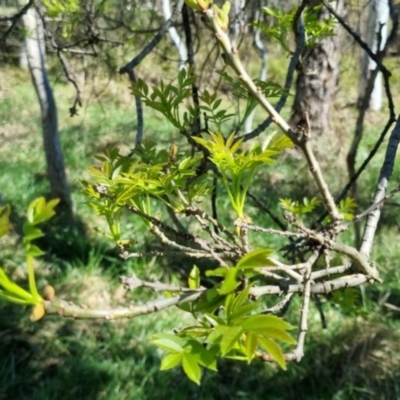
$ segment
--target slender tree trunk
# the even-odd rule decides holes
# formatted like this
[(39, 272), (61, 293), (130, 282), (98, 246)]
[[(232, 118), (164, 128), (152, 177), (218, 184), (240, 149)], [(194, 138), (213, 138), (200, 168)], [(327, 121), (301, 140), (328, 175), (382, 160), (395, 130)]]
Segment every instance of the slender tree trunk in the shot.
[(35, 8), (31, 7), (23, 17), (23, 22), (27, 33), (25, 39), (25, 44), (29, 68), (33, 83), (37, 94), (41, 109), (43, 136), (48, 178), (50, 183), (51, 196), (55, 198), (59, 198), (66, 212), (72, 214), (72, 205), (69, 186), (67, 182), (62, 151), (58, 131), (57, 108), (51, 87), (47, 75), (45, 67), (45, 50), (43, 25)]
[[(266, 48), (261, 38), (261, 31), (258, 27), (253, 27), (253, 45), (257, 50), (261, 58), (261, 66), (259, 74), (259, 78), (261, 81), (265, 81), (267, 77), (268, 63), (268, 53)], [(245, 133), (251, 132), (254, 118), (256, 111), (255, 108), (246, 119), (244, 126)], [(252, 20), (257, 21), (260, 19), (262, 0), (257, 0), (252, 4), (256, 6), (253, 14)]]
[[(329, 111), (336, 89), (339, 69), (338, 56), (338, 35), (336, 34), (331, 37), (326, 38), (312, 48), (306, 48), (303, 53), (302, 59), (298, 74), (296, 85), (296, 93), (290, 123), (294, 129), (305, 128), (312, 134), (320, 134), (329, 129)], [(318, 18), (321, 20), (329, 18), (329, 12), (323, 7), (319, 12)], [(321, 5), (320, 0), (310, 0), (308, 6), (312, 8)], [(342, 7), (342, 0), (336, 1), (336, 9), (340, 11)], [(307, 123), (307, 127), (303, 126)]]
[[(186, 65), (188, 58), (187, 50), (184, 42), (181, 38), (177, 30), (173, 25), (168, 30), (171, 39), (174, 43), (178, 51), (180, 59), (179, 70), (181, 70), (186, 67)], [(171, 9), (170, 0), (162, 0), (162, 10), (165, 21), (167, 21), (171, 16)]]
[[(372, 50), (372, 51), (376, 53), (379, 45), (379, 50), (382, 50), (385, 46), (388, 34), (388, 27), (390, 11), (389, 8), (389, 0), (370, 0), (369, 5), (369, 13), (367, 22), (366, 37), (366, 41)], [(360, 89), (360, 99), (364, 96), (369, 76), (376, 67), (376, 63), (369, 58), (364, 50), (361, 55), (361, 66)], [(378, 111), (382, 108), (383, 91), (382, 76), (380, 72), (379, 72), (375, 79), (374, 86), (370, 99), (369, 108), (374, 111)]]

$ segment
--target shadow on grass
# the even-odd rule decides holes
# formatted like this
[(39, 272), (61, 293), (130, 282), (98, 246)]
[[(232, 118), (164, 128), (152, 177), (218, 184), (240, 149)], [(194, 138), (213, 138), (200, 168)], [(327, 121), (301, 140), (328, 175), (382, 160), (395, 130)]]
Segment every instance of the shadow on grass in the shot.
[(398, 395), (400, 374), (398, 369), (389, 368), (387, 341), (399, 339), (388, 331), (377, 331), (372, 329), (367, 335), (353, 329), (325, 341), (320, 340), (314, 343), (301, 364), (290, 364), (287, 372), (278, 370), (275, 366), (254, 362), (249, 366), (243, 363), (226, 361), (219, 363), (219, 373), (207, 373), (203, 385), (199, 388), (186, 379), (180, 369), (163, 372), (158, 371), (159, 357), (154, 349), (132, 336), (132, 328), (128, 329), (129, 334), (122, 334), (118, 326), (93, 324), (92, 328), (83, 328), (73, 322), (67, 322), (53, 336), (31, 343), (29, 337), (19, 335), (9, 336), (2, 340), (0, 368), (1, 372), (0, 399), (33, 399), (37, 400), (58, 399), (64, 400), (125, 399), (166, 399), (171, 400), (190, 399), (209, 400), (252, 399), (256, 400), (301, 399), (397, 399)]

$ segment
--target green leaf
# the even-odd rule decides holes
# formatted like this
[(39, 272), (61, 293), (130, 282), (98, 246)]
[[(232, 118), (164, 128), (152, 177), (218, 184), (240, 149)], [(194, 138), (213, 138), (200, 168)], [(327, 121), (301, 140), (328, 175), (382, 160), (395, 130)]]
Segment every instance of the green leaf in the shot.
[(177, 336), (173, 334), (159, 334), (152, 336), (156, 339), (151, 340), (151, 344), (152, 343), (161, 348), (165, 350), (174, 353), (184, 352), (184, 345), (187, 343), (184, 339)]
[(32, 301), (25, 300), (7, 291), (4, 291), (0, 289), (0, 299), (17, 304), (24, 305), (31, 305), (36, 304)]
[(212, 313), (221, 306), (224, 302), (224, 296), (219, 295), (218, 289), (214, 289), (207, 290), (207, 291), (201, 295), (197, 303), (195, 304), (194, 311), (199, 312), (207, 312)]
[(258, 336), (251, 332), (246, 333), (246, 337), (244, 345), (244, 350), (247, 357), (249, 363), (251, 362), (257, 349), (258, 343)]
[(189, 275), (188, 284), (190, 289), (198, 289), (200, 286), (200, 272), (197, 266), (195, 265), (194, 265)]
[(272, 357), (278, 364), (283, 370), (286, 370), (286, 363), (281, 348), (272, 340), (267, 338), (259, 337), (258, 336), (258, 340), (260, 344)]
[(286, 322), (281, 318), (273, 315), (255, 315), (251, 316), (243, 322), (242, 326), (244, 330), (250, 330), (248, 331), (270, 328), (283, 329), (288, 330), (296, 328)]
[(250, 284), (246, 286), (246, 288), (241, 291), (235, 298), (233, 304), (233, 308), (234, 310), (241, 306), (247, 299), (251, 288), (253, 285), (254, 284)]
[(225, 314), (228, 320), (231, 314), (234, 297), (234, 295), (232, 292), (225, 297), (224, 306)]
[(165, 356), (162, 360), (160, 368), (162, 371), (171, 369), (175, 367), (181, 363), (183, 357), (183, 353), (170, 353)]
[(42, 255), (45, 254), (41, 249), (34, 245), (29, 244), (26, 249), (26, 255), (29, 257), (37, 257)]
[(222, 338), (225, 333), (229, 328), (228, 326), (224, 325), (217, 325), (209, 335), (205, 341), (205, 342), (209, 344), (213, 344), (220, 343)]
[(262, 267), (276, 265), (269, 258), (274, 252), (274, 250), (269, 248), (263, 249), (257, 249), (247, 254), (238, 262), (237, 267), (238, 269)]
[(202, 343), (201, 343), (196, 340), (190, 340), (185, 348), (186, 352), (194, 356), (195, 360), (201, 365), (207, 368), (215, 371), (217, 370), (216, 357), (218, 350), (217, 345), (210, 350), (205, 348)]
[(31, 225), (35, 225), (45, 221), (49, 219), (56, 214), (54, 209), (59, 202), (59, 199), (55, 199), (51, 200), (47, 203), (43, 196), (31, 202), (28, 208), (27, 219)]
[(232, 326), (234, 327), (229, 327), (225, 332), (222, 338), (220, 343), (222, 356), (226, 355), (236, 344), (240, 338), (243, 332), (243, 328), (240, 326)]
[(189, 353), (184, 353), (186, 354), (183, 354), (182, 362), (182, 366), (184, 371), (189, 378), (190, 379), (194, 382), (199, 385), (200, 384), (201, 376), (201, 370), (199, 365), (196, 360), (195, 356)]
[(204, 313), (204, 317), (211, 326), (214, 327), (220, 325), (225, 325), (225, 321), (220, 317), (219, 316), (208, 313)]
[(230, 318), (230, 324), (237, 325), (243, 318), (244, 317), (248, 315), (257, 308), (260, 306), (255, 302), (253, 303), (249, 303), (235, 309), (235, 311), (231, 313)]
[(224, 280), (219, 290), (219, 294), (221, 295), (225, 295), (230, 293), (234, 291), (235, 289), (239, 284), (236, 279), (237, 271), (238, 273), (237, 269), (232, 267), (228, 269)]
[(25, 244), (33, 240), (44, 236), (44, 235), (41, 230), (28, 223), (25, 223), (23, 227), (23, 238), (24, 244)]
[(10, 226), (9, 218), (11, 211), (11, 209), (9, 205), (4, 205), (6, 206), (0, 206), (0, 237), (4, 236), (9, 230), (11, 225)]
[(0, 268), (0, 286), (2, 286), (5, 290), (9, 294), (24, 300), (33, 304), (35, 303), (33, 298), (31, 294), (10, 280), (3, 270), (3, 269)]
[[(28, 271), (28, 278), (29, 288), (30, 292), (35, 300), (39, 302), (43, 300), (39, 293), (38, 292), (36, 284), (34, 268), (34, 261), (33, 257), (28, 254), (27, 255), (26, 259)], [(31, 246), (34, 247), (36, 246)]]
[(277, 339), (277, 340), (292, 344), (296, 344), (297, 342), (293, 337), (288, 334), (285, 330), (273, 328), (265, 328), (263, 329), (253, 329), (249, 332), (253, 332), (257, 334), (257, 335), (261, 335), (268, 338)]

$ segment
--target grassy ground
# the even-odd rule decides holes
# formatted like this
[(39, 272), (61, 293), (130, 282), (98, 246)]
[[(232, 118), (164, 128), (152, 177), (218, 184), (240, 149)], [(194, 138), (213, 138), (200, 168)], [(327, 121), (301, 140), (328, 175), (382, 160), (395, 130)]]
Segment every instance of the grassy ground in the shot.
[[(187, 315), (171, 310), (132, 320), (113, 323), (62, 320), (52, 316), (32, 325), (28, 318), (29, 311), (0, 302), (0, 400), (45, 399), (85, 400), (104, 399), (200, 399), (204, 400), (231, 399), (400, 399), (400, 315), (396, 308), (388, 308), (387, 303), (400, 307), (400, 286), (398, 262), (400, 256), (398, 207), (386, 206), (373, 257), (380, 267), (385, 284), (357, 290), (359, 298), (356, 309), (342, 310), (325, 298), (321, 298), (329, 329), (323, 331), (316, 307), (312, 307), (306, 357), (300, 364), (291, 364), (287, 372), (280, 371), (276, 366), (255, 362), (249, 366), (234, 362), (221, 362), (218, 374), (208, 372), (200, 389), (190, 383), (180, 371), (158, 372), (161, 353), (147, 342), (153, 333), (170, 330), (186, 323)], [(181, 279), (180, 273), (191, 266), (178, 259), (173, 267), (147, 260), (121, 262), (113, 248), (92, 230), (99, 223), (80, 195), (78, 180), (94, 159), (94, 155), (110, 144), (116, 144), (126, 151), (133, 146), (136, 121), (133, 105), (125, 82), (114, 82), (107, 86), (102, 81), (86, 91), (87, 104), (78, 117), (70, 118), (68, 114), (74, 92), (55, 77), (53, 81), (59, 109), (60, 133), (75, 204), (84, 225), (84, 233), (75, 227), (64, 226), (48, 227), (48, 235), (41, 245), (49, 252), (38, 267), (39, 283), (51, 282), (59, 296), (91, 305), (102, 306), (121, 304), (132, 299), (136, 302), (148, 300), (152, 295), (146, 292), (125, 293), (117, 284), (119, 275), (135, 271), (140, 277), (175, 282)], [(0, 84), (0, 189), (4, 199), (13, 206), (14, 232), (0, 244), (0, 264), (17, 279), (24, 281), (25, 276), (18, 232), (24, 211), (31, 200), (48, 192), (41, 143), (39, 111), (27, 72), (4, 68), (0, 72), (3, 78)], [(316, 193), (312, 183), (307, 177), (305, 164), (292, 156), (283, 156), (278, 162), (278, 168), (267, 170), (257, 177), (260, 184), (257, 193), (278, 215), (277, 198), (287, 196), (296, 199)], [(355, 109), (341, 109), (340, 105), (356, 96), (353, 89), (339, 95), (333, 116), (340, 116), (336, 125), (337, 135), (320, 140), (318, 150), (331, 187), (337, 193), (346, 181), (344, 158), (354, 124)], [(175, 132), (161, 119), (147, 111), (146, 135), (168, 143)], [(384, 114), (370, 114), (366, 124), (365, 139), (359, 153), (360, 162), (368, 153), (384, 121)], [(368, 203), (383, 155), (381, 150), (360, 181), (363, 203)], [(129, 221), (128, 232), (141, 243), (149, 243), (141, 225)], [(272, 62), (270, 73), (279, 77), (281, 66)], [(250, 205), (248, 214), (260, 218), (258, 209)], [(278, 245), (258, 236), (256, 241), (265, 245)], [(270, 225), (268, 217), (261, 217), (260, 225)], [(342, 240), (352, 241), (352, 233), (347, 233)], [(344, 86), (348, 85), (348, 77), (344, 75), (341, 80)], [(221, 197), (219, 207), (224, 207), (227, 200)], [(397, 165), (394, 177), (400, 176), (400, 169)], [(331, 152), (340, 145), (341, 151)]]

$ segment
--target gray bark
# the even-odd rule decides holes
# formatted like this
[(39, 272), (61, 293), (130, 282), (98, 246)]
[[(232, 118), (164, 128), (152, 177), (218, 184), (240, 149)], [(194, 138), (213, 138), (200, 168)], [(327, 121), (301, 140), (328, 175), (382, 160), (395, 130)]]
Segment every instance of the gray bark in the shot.
[[(323, 40), (312, 48), (306, 48), (303, 54), (302, 60), (296, 83), (296, 92), (290, 124), (294, 130), (305, 130), (313, 134), (320, 134), (329, 129), (329, 114), (330, 106), (336, 90), (339, 70), (338, 49), (338, 34)], [(329, 17), (329, 13), (326, 8), (322, 8), (319, 12), (319, 19), (325, 19)], [(314, 7), (321, 4), (320, 0), (310, 0), (309, 6)], [(342, 0), (336, 2), (336, 9), (340, 11), (342, 4)]]
[(40, 104), (42, 121), (43, 136), (48, 178), (50, 184), (51, 196), (55, 198), (59, 198), (66, 211), (72, 214), (72, 205), (69, 186), (67, 181), (62, 151), (59, 138), (57, 112), (55, 100), (47, 75), (45, 65), (45, 54), (44, 31), (42, 22), (35, 8), (30, 8), (23, 17), (23, 23), (27, 33), (25, 40), (25, 44), (29, 68), (32, 79), (38, 98)]

